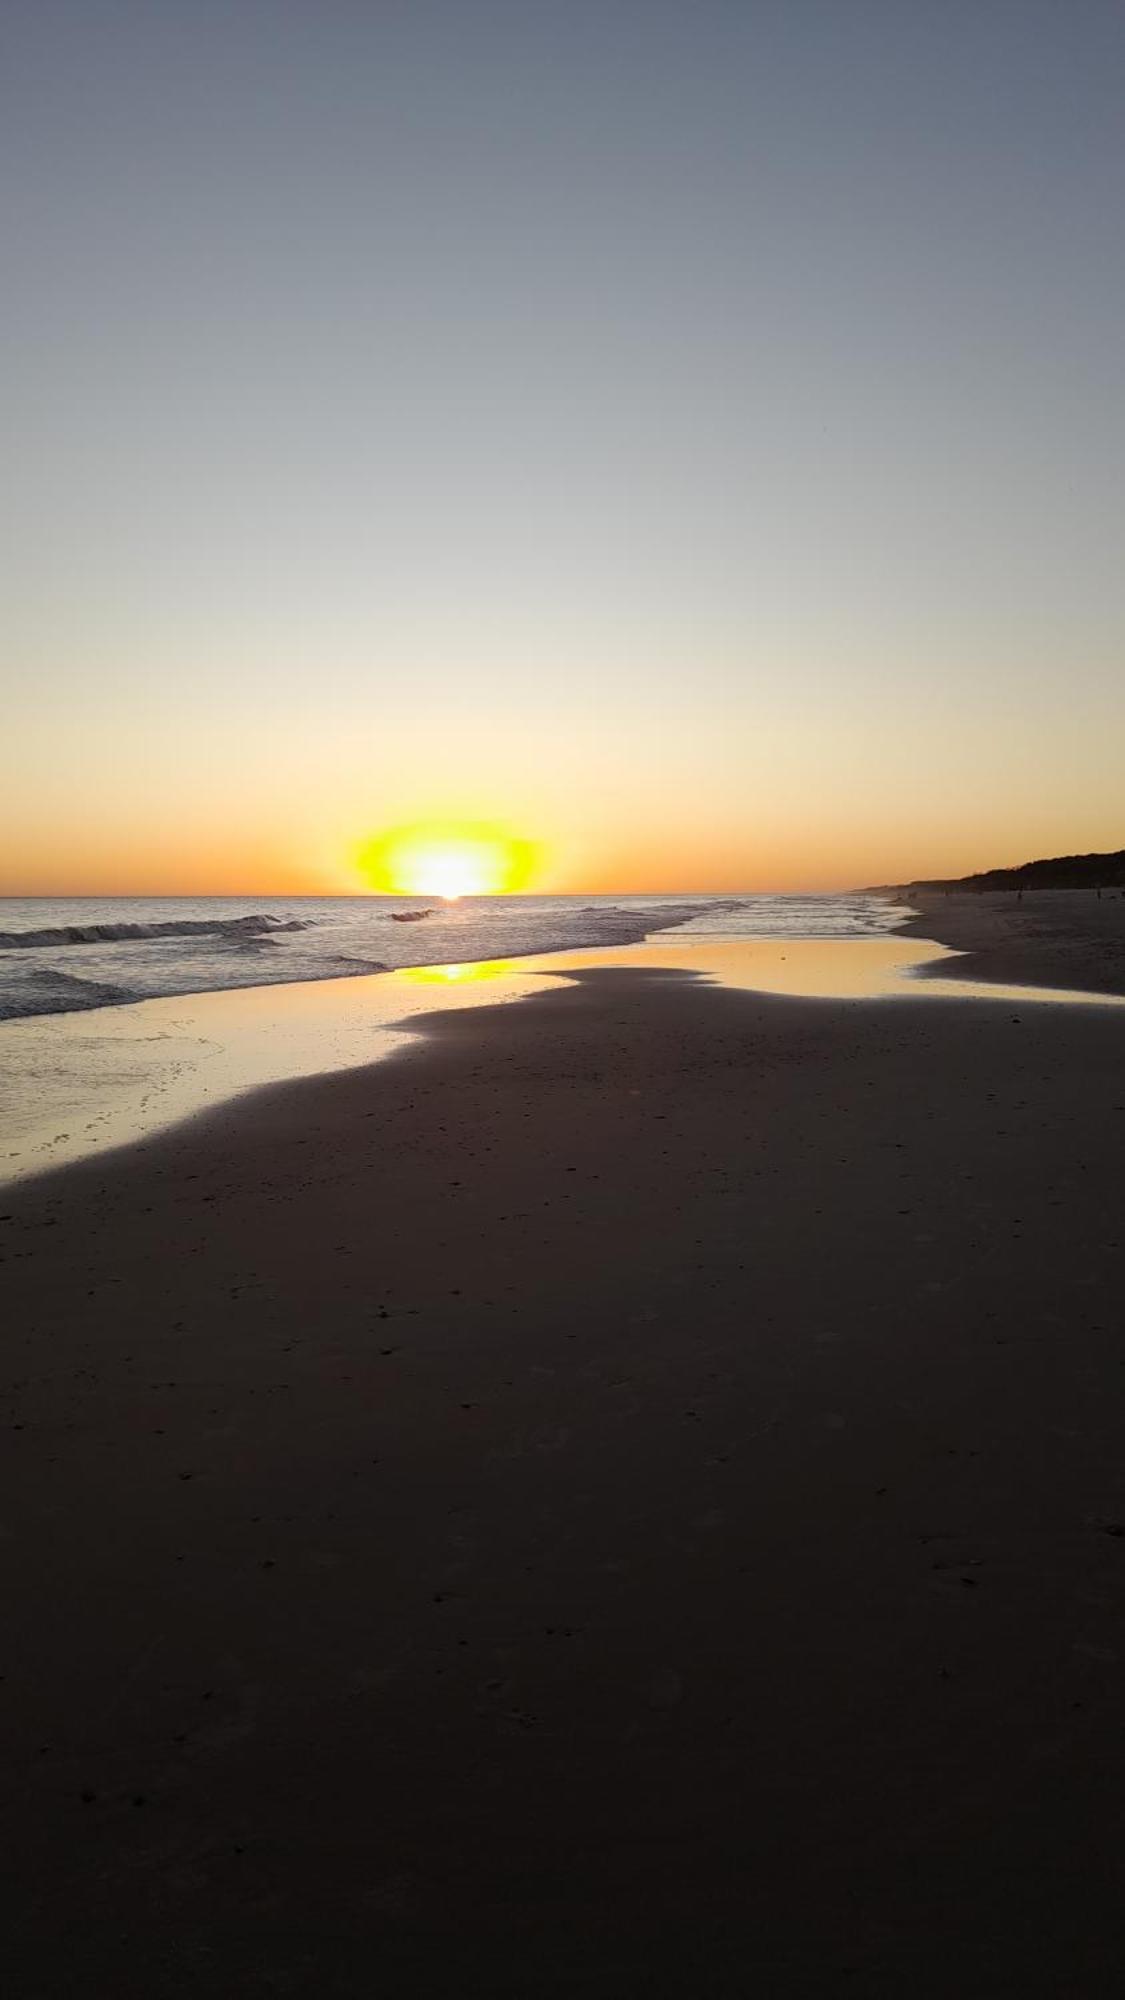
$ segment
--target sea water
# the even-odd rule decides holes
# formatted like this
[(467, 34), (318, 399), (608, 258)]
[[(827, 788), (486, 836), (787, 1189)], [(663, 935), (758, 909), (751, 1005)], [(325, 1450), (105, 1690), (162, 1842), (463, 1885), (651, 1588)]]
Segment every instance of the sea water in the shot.
[(857, 939), (883, 936), (908, 914), (884, 898), (857, 893), (832, 895), (526, 896), (467, 897), (451, 903), (427, 897), (151, 898), (0, 899), (0, 1021), (98, 1009), (156, 998), (349, 977), (411, 967), (503, 960), (535, 954), (629, 945), (666, 930), (728, 938)]

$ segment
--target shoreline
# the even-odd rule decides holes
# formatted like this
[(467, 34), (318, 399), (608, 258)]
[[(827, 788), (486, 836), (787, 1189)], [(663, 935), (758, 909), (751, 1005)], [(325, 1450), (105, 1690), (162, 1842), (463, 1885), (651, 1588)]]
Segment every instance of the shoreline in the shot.
[(418, 1017), (423, 1037), (393, 1062), (276, 1085), (132, 1147), (7, 1189), (1, 1202), (12, 1347), (2, 1558), (16, 1619), (5, 1693), (8, 1941), (26, 1991), (190, 2000), (205, 1990), (355, 1997), (367, 1991), (620, 1996), (822, 1991), (848, 1974), (863, 1993), (1104, 1991), (1118, 1964), (1115, 1860), (1125, 1773), (1119, 1687), (1125, 1380), (1118, 1349), (1122, 1019), (1116, 1010), (922, 998), (896, 1007), (735, 992), (680, 971), (601, 969), (514, 1004)]
[(664, 935), (615, 949), (592, 947), (501, 961), (470, 961), (340, 979), (293, 982), (153, 1000), (77, 1014), (9, 1022), (0, 1036), (0, 1101), (4, 1103), (5, 1150), (0, 1156), (0, 1189), (85, 1156), (110, 1157), (118, 1149), (270, 1084), (365, 1067), (410, 1045), (414, 1020), (438, 1004), (440, 1011), (520, 1000), (598, 968), (647, 971), (677, 969), (740, 991), (825, 1000), (955, 998), (968, 1004), (1005, 997), (1014, 1004), (1113, 1005), (1118, 996), (943, 978), (961, 964), (942, 944), (893, 930), (878, 938), (808, 940)]
[[(197, 915), (179, 922), (162, 917), (145, 924), (103, 914), (129, 908), (129, 898), (58, 899), (80, 922), (48, 928), (53, 942), (26, 943), (27, 932), (0, 933), (0, 971), (19, 965), (20, 951), (29, 949), (53, 962), (35, 973), (56, 989), (33, 1005), (14, 1006), (0, 994), (0, 1026), (22, 1020), (50, 1020), (161, 1001), (187, 1001), (213, 994), (249, 992), (416, 972), (453, 963), (472, 965), (584, 950), (629, 947), (730, 908), (732, 900), (717, 893), (684, 903), (672, 897), (598, 898), (586, 905), (573, 898), (502, 896), (440, 900), (426, 912), (435, 922), (409, 931), (411, 957), (370, 957), (404, 942), (403, 934), (369, 928), (392, 916), (389, 897), (283, 898), (181, 898)], [(152, 991), (129, 987), (138, 970), (127, 962), (96, 965), (86, 954), (143, 948), (155, 942), (185, 945), (225, 930), (252, 952), (275, 950), (278, 934), (296, 930), (315, 943), (359, 910), (369, 927), (338, 941), (342, 949), (326, 957), (314, 957), (281, 977), (262, 966), (254, 974), (209, 985), (195, 974)], [(603, 927), (595, 934), (573, 935), (575, 919), (594, 918)], [(132, 902), (166, 913), (175, 899), (140, 898)], [(315, 914), (293, 919), (293, 912), (309, 905)], [(261, 903), (273, 901), (278, 910), (262, 912)], [(44, 899), (23, 899), (42, 907)], [(290, 942), (283, 950), (301, 952)], [(256, 902), (257, 911), (241, 907)]]
[(1093, 891), (1035, 890), (1018, 897), (1015, 892), (912, 892), (908, 886), (887, 892), (891, 903), (899, 901), (917, 913), (903, 925), (900, 935), (930, 938), (964, 955), (957, 963), (941, 966), (939, 975), (980, 982), (1080, 989), (1095, 993), (1125, 994), (1125, 893), (1107, 892), (1100, 900)]

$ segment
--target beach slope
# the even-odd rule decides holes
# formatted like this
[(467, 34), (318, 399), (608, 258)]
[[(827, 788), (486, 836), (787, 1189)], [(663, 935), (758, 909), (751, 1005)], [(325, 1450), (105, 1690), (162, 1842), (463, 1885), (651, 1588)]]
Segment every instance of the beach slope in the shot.
[(934, 975), (997, 983), (1029, 984), (1066, 990), (1125, 994), (1125, 893), (1114, 889), (1100, 896), (1091, 891), (1048, 890), (1029, 892), (1021, 897), (1012, 892), (921, 891), (911, 888), (899, 892), (917, 914), (903, 928), (903, 935), (934, 939), (965, 955), (960, 961), (943, 961), (933, 967)]
[(491, 1995), (1103, 1994), (1118, 1984), (1125, 1749), (1125, 1380), (1120, 1333), (1124, 1022), (1117, 1010), (926, 1000), (852, 1004), (754, 997), (680, 975), (599, 971), (517, 1004), (432, 1019), (417, 1048), (380, 1066), (268, 1090), (139, 1147), (14, 1188), (0, 1202), (5, 1302), (5, 1928), (13, 1991), (39, 1996)]

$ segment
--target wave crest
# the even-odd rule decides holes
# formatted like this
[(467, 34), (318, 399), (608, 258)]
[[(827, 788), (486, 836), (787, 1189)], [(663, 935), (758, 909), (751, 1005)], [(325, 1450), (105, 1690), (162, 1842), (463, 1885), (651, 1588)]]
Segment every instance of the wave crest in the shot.
[(176, 919), (146, 923), (126, 922), (49, 927), (36, 930), (0, 932), (0, 949), (26, 949), (148, 940), (162, 938), (212, 935), (224, 938), (260, 938), (268, 934), (299, 932), (309, 928), (308, 922), (298, 919), (283, 919), (265, 913), (224, 919)]

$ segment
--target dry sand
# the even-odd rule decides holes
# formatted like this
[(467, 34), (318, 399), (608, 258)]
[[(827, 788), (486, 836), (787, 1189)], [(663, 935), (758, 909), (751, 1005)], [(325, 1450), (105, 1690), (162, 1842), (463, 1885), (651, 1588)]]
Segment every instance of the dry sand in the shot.
[(1121, 1987), (1125, 1794), (1125, 1366), (1120, 1317), (1125, 1019), (1117, 1010), (926, 1000), (847, 1004), (734, 994), (680, 975), (599, 971), (521, 1004), (442, 1017), (416, 1050), (373, 1068), (281, 1087), (114, 1157), (25, 1184), (1, 1199), (8, 1364), (4, 1538), (8, 1991), (33, 1996), (381, 1996), (1103, 1995)]
[(933, 938), (967, 955), (958, 963), (944, 962), (934, 968), (935, 976), (1007, 983), (1011, 981), (1093, 992), (1125, 993), (1125, 891), (1105, 890), (1100, 898), (1092, 891), (1027, 891), (1021, 897), (1014, 893), (918, 892), (906, 889), (901, 894), (920, 915), (904, 928), (906, 935)]

